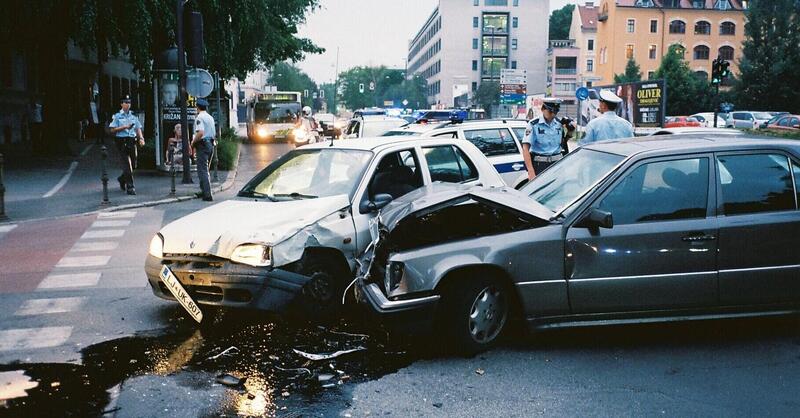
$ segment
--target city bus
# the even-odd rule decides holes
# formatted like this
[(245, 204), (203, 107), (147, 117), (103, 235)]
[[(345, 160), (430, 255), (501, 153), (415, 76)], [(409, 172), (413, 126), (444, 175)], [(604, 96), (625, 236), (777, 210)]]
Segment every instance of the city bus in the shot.
[(247, 103), (247, 135), (249, 140), (253, 142), (278, 141), (289, 141), (295, 124), (300, 116), (302, 106), (301, 104), (301, 92), (273, 92), (269, 93), (259, 93), (253, 96)]

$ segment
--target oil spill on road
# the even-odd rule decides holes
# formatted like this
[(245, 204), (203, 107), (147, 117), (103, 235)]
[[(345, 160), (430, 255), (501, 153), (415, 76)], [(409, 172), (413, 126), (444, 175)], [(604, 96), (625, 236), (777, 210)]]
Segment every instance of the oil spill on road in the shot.
[[(7, 400), (6, 408), (0, 407), (0, 416), (140, 416), (155, 413), (171, 414), (180, 406), (181, 413), (197, 416), (220, 416), (305, 415), (322, 409), (340, 410), (347, 406), (347, 385), (376, 378), (412, 363), (413, 354), (385, 346), (385, 333), (368, 325), (356, 313), (328, 326), (294, 322), (280, 317), (266, 317), (261, 313), (231, 311), (215, 316), (212, 324), (197, 325), (171, 307), (175, 325), (156, 333), (137, 335), (103, 342), (83, 349), (81, 364), (16, 364), (0, 365), (0, 372), (22, 370), (37, 386), (27, 391), (27, 396)], [(336, 354), (337, 350), (345, 353), (333, 358), (312, 360), (301, 354)]]

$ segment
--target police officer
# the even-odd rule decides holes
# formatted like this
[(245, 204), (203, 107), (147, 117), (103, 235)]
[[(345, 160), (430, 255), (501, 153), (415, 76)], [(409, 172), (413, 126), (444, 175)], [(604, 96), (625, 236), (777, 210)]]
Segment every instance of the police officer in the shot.
[(137, 138), (139, 146), (143, 146), (145, 142), (142, 132), (142, 125), (136, 116), (130, 112), (130, 96), (126, 95), (121, 100), (121, 111), (113, 115), (111, 123), (109, 125), (110, 131), (115, 137), (115, 143), (120, 155), (120, 161), (122, 170), (122, 174), (117, 178), (121, 189), (131, 196), (136, 194), (134, 185), (133, 172), (137, 165)]
[(600, 97), (599, 110), (602, 114), (598, 117), (590, 121), (586, 126), (584, 137), (579, 142), (579, 146), (587, 145), (595, 142), (616, 139), (634, 137), (633, 125), (628, 121), (618, 116), (615, 112), (617, 108), (622, 101), (620, 97), (608, 90), (601, 90)]
[[(528, 173), (529, 180), (533, 178), (551, 165), (563, 157), (562, 152), (565, 151), (562, 146), (562, 141), (565, 137), (565, 127), (560, 120), (556, 117), (560, 109), (561, 100), (554, 98), (544, 98), (542, 108), (542, 116), (529, 122), (525, 137), (522, 142), (523, 150), (523, 156)], [(567, 131), (571, 133), (574, 128), (569, 121), (565, 119), (567, 124), (571, 128)]]
[(216, 130), (214, 118), (207, 113), (208, 103), (205, 99), (199, 98), (196, 103), (198, 113), (194, 123), (194, 129), (195, 133), (191, 143), (192, 148), (194, 148), (197, 162), (197, 170), (201, 191), (197, 195), (205, 201), (213, 201), (211, 190), (209, 170), (209, 162), (214, 150), (214, 143)]

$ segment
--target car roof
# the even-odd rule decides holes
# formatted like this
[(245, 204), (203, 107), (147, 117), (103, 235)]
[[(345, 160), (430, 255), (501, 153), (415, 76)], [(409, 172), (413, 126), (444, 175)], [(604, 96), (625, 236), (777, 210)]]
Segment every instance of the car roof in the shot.
[(584, 146), (584, 148), (626, 156), (630, 156), (642, 154), (653, 154), (653, 156), (686, 153), (749, 150), (756, 148), (765, 149), (773, 148), (784, 149), (791, 149), (796, 153), (800, 153), (800, 142), (794, 140), (778, 139), (769, 137), (746, 135), (689, 134), (673, 136), (651, 136), (599, 142)]
[(364, 116), (359, 116), (353, 119), (358, 119), (362, 120), (366, 122), (383, 121), (400, 121), (407, 122), (401, 118), (392, 116), (382, 115), (362, 115)]
[(682, 135), (689, 134), (696, 134), (711, 135), (715, 134), (732, 135), (744, 135), (744, 132), (738, 129), (726, 128), (698, 127), (676, 127), (672, 128), (667, 128), (659, 129), (650, 136), (654, 136), (666, 134), (678, 134)]
[(527, 120), (521, 119), (482, 119), (478, 120), (467, 120), (455, 123), (454, 122), (444, 121), (439, 123), (435, 122), (424, 124), (411, 124), (392, 130), (394, 131), (401, 130), (422, 133), (426, 133), (434, 130), (450, 128), (468, 128), (479, 127), (482, 125), (507, 124), (511, 126), (519, 124), (519, 127), (527, 126)]
[[(421, 138), (414, 136), (395, 136), (393, 137), (370, 137), (334, 140), (332, 147), (338, 149), (361, 150), (378, 152), (385, 148), (401, 145), (414, 146), (418, 144), (423, 145), (431, 145), (432, 138)], [(331, 141), (325, 141), (303, 146), (299, 149), (324, 149), (331, 148)], [(433, 138), (433, 140), (450, 141), (458, 141), (450, 138)]]

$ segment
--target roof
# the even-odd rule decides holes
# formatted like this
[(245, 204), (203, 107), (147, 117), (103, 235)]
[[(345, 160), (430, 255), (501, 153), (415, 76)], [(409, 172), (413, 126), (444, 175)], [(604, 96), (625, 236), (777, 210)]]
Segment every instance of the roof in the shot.
[[(637, 0), (616, 0), (617, 6), (626, 7), (636, 7)], [(692, 4), (693, 0), (680, 0), (679, 7), (677, 8), (686, 9), (697, 9)], [(743, 9), (741, 5), (741, 0), (728, 0), (733, 10), (739, 11)], [(720, 10), (714, 8), (714, 6), (718, 0), (705, 0), (705, 9)], [(664, 0), (652, 0), (656, 7), (665, 7), (664, 4), (668, 2)]]
[(581, 25), (582, 29), (597, 29), (598, 13), (598, 8), (596, 5), (591, 7), (583, 6), (578, 6), (579, 15), (581, 19)]
[(518, 127), (522, 127), (527, 125), (527, 120), (521, 119), (482, 119), (480, 120), (467, 120), (459, 123), (455, 123), (446, 121), (438, 122), (432, 122), (425, 124), (413, 123), (393, 129), (391, 131), (396, 131), (400, 130), (419, 133), (422, 134), (433, 130), (457, 127), (464, 127), (468, 128), (478, 126), (485, 124), (505, 123), (512, 127), (519, 125)]
[[(333, 148), (342, 149), (374, 151), (400, 144), (412, 146), (419, 144), (422, 145), (431, 145), (431, 138), (422, 139), (416, 136), (396, 136), (394, 137), (384, 137), (358, 138), (335, 140), (333, 142)], [(326, 149), (331, 147), (331, 141), (327, 140), (301, 147), (301, 149)], [(434, 138), (442, 141), (457, 140), (450, 138)]]
[(792, 149), (800, 153), (800, 141), (747, 135), (735, 135), (687, 134), (684, 135), (655, 136), (625, 139), (616, 141), (605, 141), (586, 146), (584, 148), (627, 156), (648, 153), (657, 154), (671, 154), (678, 150), (682, 153), (740, 150), (750, 149), (754, 147), (765, 148)]

